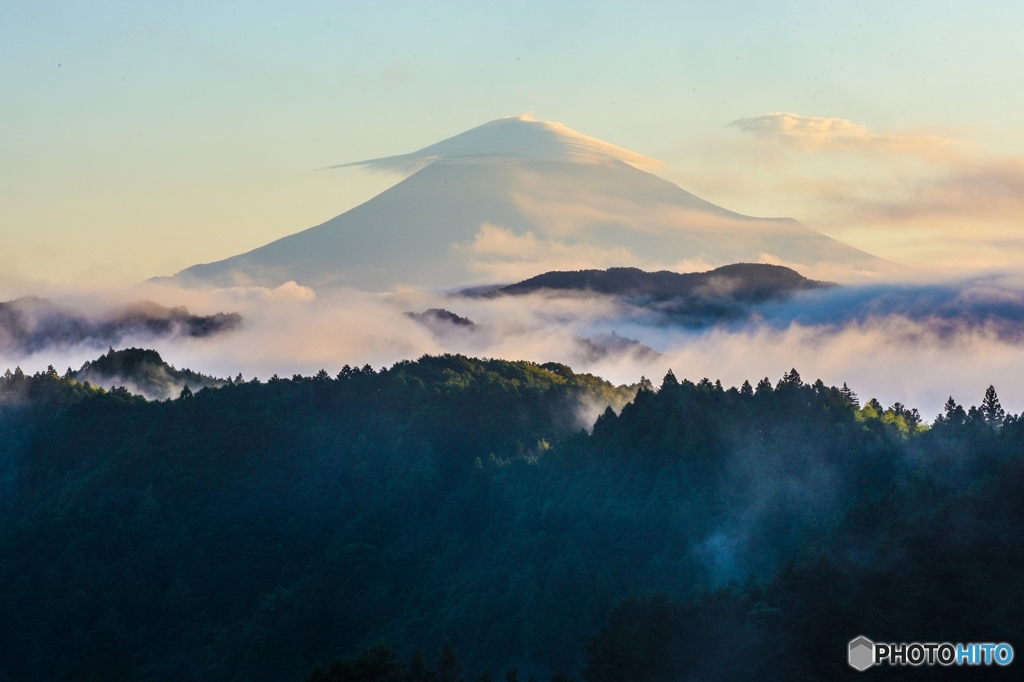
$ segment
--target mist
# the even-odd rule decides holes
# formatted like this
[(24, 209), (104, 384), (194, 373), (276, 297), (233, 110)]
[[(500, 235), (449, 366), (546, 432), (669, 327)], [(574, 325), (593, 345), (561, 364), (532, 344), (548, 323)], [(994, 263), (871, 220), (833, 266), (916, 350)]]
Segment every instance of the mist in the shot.
[[(657, 382), (670, 367), (680, 378), (721, 380), (726, 387), (767, 377), (774, 382), (793, 367), (809, 382), (821, 378), (828, 386), (846, 383), (865, 400), (873, 396), (887, 406), (897, 401), (919, 409), (926, 418), (933, 419), (949, 396), (964, 404), (978, 403), (987, 385), (995, 385), (1005, 408), (1016, 413), (1024, 409), (1024, 283), (1010, 276), (992, 275), (953, 282), (851, 286), (800, 293), (785, 300), (750, 306), (743, 315), (683, 325), (663, 309), (605, 296), (537, 294), (481, 298), (413, 288), (381, 294), (350, 289), (318, 291), (290, 282), (276, 288), (185, 289), (164, 283), (104, 294), (52, 296), (57, 304), (92, 310), (123, 309), (128, 299), (149, 300), (166, 311), (184, 305), (196, 320), (227, 313), (235, 323), (215, 334), (155, 333), (149, 328), (120, 327), (114, 340), (92, 336), (5, 346), (0, 352), (0, 366), (20, 366), (28, 373), (50, 366), (78, 368), (110, 343), (116, 347), (154, 347), (168, 363), (219, 377), (242, 375), (247, 379), (314, 373), (322, 368), (335, 375), (343, 365), (380, 367), (427, 354), (456, 353), (483, 357), (565, 363), (576, 371), (593, 373), (619, 384), (633, 384), (643, 375)], [(420, 314), (431, 309), (447, 311), (473, 324)]]

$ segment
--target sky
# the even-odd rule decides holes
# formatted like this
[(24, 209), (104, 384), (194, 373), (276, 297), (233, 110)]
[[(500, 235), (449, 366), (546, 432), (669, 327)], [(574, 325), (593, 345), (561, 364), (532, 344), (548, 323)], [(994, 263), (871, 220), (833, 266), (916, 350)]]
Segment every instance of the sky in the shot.
[[(227, 258), (328, 220), (402, 180), (398, 174), (328, 166), (412, 152), (490, 120), (528, 113), (663, 162), (655, 173), (716, 204), (751, 216), (787, 216), (872, 254), (906, 265), (951, 291), (933, 317), (909, 314), (914, 305), (873, 316), (853, 308), (846, 318), (688, 335), (634, 328), (633, 335), (659, 352), (658, 360), (606, 359), (589, 367), (621, 382), (674, 367), (680, 377), (777, 378), (793, 364), (832, 383), (859, 380), (862, 394), (914, 404), (933, 416), (951, 391), (968, 404), (990, 383), (1004, 384), (1005, 405), (1024, 410), (1024, 303), (1024, 62), (1019, 32), (1024, 23), (1024, 4), (1007, 2), (737, 2), (365, 2), (0, 2), (0, 301), (33, 293), (96, 312), (141, 296), (133, 285), (201, 263)], [(381, 300), (359, 292), (334, 297), (295, 287), (215, 292), (145, 291), (145, 295), (167, 306), (185, 303), (201, 313), (240, 309), (248, 321), (243, 336), (222, 345), (187, 342), (162, 349), (166, 358), (207, 372), (269, 375), (396, 359), (452, 349), (501, 357), (556, 358), (582, 367), (577, 338), (615, 329), (588, 306), (561, 316), (549, 313), (550, 303), (462, 310), (498, 330), (484, 340), (441, 338), (405, 319), (406, 299)], [(0, 358), (36, 370), (55, 360), (52, 349), (34, 356)], [(61, 366), (96, 357), (93, 347), (62, 350)], [(952, 332), (947, 316), (958, 305), (974, 316)], [(935, 303), (928, 287), (897, 296)], [(871, 301), (890, 301), (892, 291), (865, 294)]]
[(784, 2), (559, 3), (503, 2), (388, 3), (40, 2), (1, 0), (0, 22), (0, 292), (9, 295), (60, 287), (118, 287), (242, 252), (327, 220), (402, 179), (355, 169), (319, 170), (330, 165), (412, 151), (495, 118), (528, 112), (665, 162), (658, 174), (713, 202), (750, 215), (789, 216), (862, 249), (915, 267), (948, 270), (1015, 267), (1024, 249), (1019, 230), (1024, 172), (1024, 69), (1018, 31), (1024, 20), (1021, 3), (866, 2), (850, 3)]

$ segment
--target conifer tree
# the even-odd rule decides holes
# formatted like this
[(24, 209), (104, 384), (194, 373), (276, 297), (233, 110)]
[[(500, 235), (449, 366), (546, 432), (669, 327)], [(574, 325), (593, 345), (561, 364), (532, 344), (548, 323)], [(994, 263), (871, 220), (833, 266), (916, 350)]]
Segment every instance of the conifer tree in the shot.
[(840, 392), (847, 404), (854, 408), (859, 408), (860, 404), (859, 403), (858, 396), (849, 388), (845, 382), (844, 382)]
[(986, 390), (984, 398), (982, 402), (981, 411), (984, 417), (986, 423), (993, 426), (1001, 424), (1005, 418), (1005, 412), (1001, 405), (993, 385), (990, 385)]

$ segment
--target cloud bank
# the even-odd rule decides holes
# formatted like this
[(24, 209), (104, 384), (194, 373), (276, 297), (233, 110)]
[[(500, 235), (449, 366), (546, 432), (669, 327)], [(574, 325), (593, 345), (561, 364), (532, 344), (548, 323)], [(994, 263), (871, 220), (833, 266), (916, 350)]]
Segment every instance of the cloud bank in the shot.
[[(537, 294), (493, 298), (452, 296), (414, 290), (381, 295), (352, 290), (316, 293), (291, 285), (275, 290), (236, 288), (202, 291), (153, 286), (144, 293), (167, 308), (184, 304), (194, 311), (237, 310), (246, 322), (229, 334), (154, 336), (125, 334), (119, 347), (154, 346), (169, 363), (218, 376), (268, 377), (312, 374), (322, 368), (334, 374), (344, 365), (380, 367), (425, 354), (460, 353), (476, 356), (558, 362), (623, 383), (634, 383), (643, 375), (658, 381), (670, 367), (680, 378), (720, 380), (727, 386), (768, 377), (774, 382), (794, 366), (808, 382), (818, 378), (833, 386), (847, 383), (865, 399), (874, 396), (887, 406), (898, 400), (932, 418), (950, 395), (966, 405), (978, 402), (989, 383), (995, 385), (1007, 409), (1024, 411), (1024, 283), (1014, 277), (990, 277), (938, 284), (848, 287), (807, 292), (785, 301), (761, 304), (748, 316), (695, 328), (693, 324), (680, 324), (664, 311), (602, 296)], [(0, 364), (37, 372), (48, 365), (77, 367), (97, 356), (95, 347), (86, 342), (0, 351)], [(472, 325), (438, 313), (421, 314), (442, 308)]]
[(179, 337), (202, 338), (220, 335), (236, 329), (242, 324), (241, 316), (236, 313), (217, 313), (210, 315), (193, 315), (183, 306), (165, 307), (150, 301), (137, 302), (98, 314), (92, 314), (36, 297), (28, 296), (0, 304), (0, 354), (19, 355), (38, 353), (53, 348), (81, 346), (99, 348), (121, 343), (128, 338), (152, 342)]

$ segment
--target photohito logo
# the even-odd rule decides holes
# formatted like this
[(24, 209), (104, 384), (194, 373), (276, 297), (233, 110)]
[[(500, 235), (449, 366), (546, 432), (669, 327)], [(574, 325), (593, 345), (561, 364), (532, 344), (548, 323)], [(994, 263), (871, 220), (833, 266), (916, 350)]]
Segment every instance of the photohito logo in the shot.
[(1006, 643), (875, 643), (863, 636), (859, 636), (848, 643), (848, 664), (860, 672), (872, 666), (886, 662), (890, 665), (933, 665), (938, 664), (942, 666), (959, 665), (1008, 665), (1013, 661), (1014, 651), (1012, 646)]

